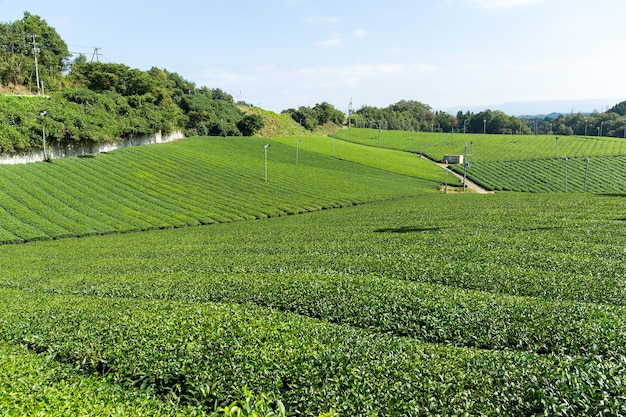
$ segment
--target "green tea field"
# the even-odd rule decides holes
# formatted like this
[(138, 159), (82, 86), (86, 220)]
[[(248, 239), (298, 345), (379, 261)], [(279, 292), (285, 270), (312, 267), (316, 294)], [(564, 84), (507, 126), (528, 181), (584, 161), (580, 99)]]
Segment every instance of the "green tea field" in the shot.
[[(380, 169), (371, 167), (357, 159), (352, 162), (327, 157), (315, 152), (298, 149), (298, 165), (293, 147), (269, 140), (266, 182), (264, 148), (267, 142), (258, 138), (194, 138), (185, 141), (155, 146), (128, 148), (109, 154), (102, 154), (91, 157), (55, 160), (51, 163), (0, 167), (0, 243), (13, 243), (33, 240), (184, 226), (264, 218), (352, 205), (437, 191), (445, 176), (440, 168), (405, 153), (386, 151), (382, 154), (399, 154), (404, 158), (399, 165), (392, 160)], [(308, 138), (309, 142), (314, 141), (331, 143), (329, 138)]]
[(438, 189), (446, 177), (442, 169), (412, 153), (348, 143), (336, 138), (275, 139), (195, 138), (170, 144), (124, 149), (107, 155), (1, 168), (0, 215), (4, 244), (0, 246), (0, 415), (156, 415), (261, 416), (598, 415), (614, 416), (626, 414), (626, 200), (622, 193), (548, 193), (444, 194)]
[(569, 192), (626, 193), (626, 171), (622, 169), (626, 161), (626, 140), (619, 138), (567, 136), (563, 137), (551, 136), (493, 135), (450, 133), (383, 131), (372, 129), (350, 129), (349, 134), (346, 130), (336, 133), (335, 137), (371, 146), (407, 151), (417, 154), (422, 154), (436, 161), (442, 161), (445, 154), (467, 155), (468, 167), (458, 166), (451, 167), (460, 174), (465, 169), (468, 178), (490, 190), (533, 192)]

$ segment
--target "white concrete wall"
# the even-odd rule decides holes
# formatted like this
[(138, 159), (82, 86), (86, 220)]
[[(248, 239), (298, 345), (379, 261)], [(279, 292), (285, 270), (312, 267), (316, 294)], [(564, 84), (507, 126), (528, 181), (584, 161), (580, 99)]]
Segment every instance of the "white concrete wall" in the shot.
[[(184, 134), (178, 130), (168, 135), (162, 135), (160, 131), (154, 137), (137, 138), (120, 142), (112, 143), (93, 144), (85, 146), (80, 145), (72, 146), (68, 145), (64, 146), (54, 145), (48, 147), (47, 151), (51, 159), (56, 159), (74, 156), (82, 156), (86, 155), (112, 151), (124, 147), (145, 145), (159, 143), (165, 143), (184, 138)], [(14, 155), (0, 155), (0, 164), (20, 164), (34, 162), (40, 162), (45, 160), (43, 149), (39, 149), (28, 152)]]

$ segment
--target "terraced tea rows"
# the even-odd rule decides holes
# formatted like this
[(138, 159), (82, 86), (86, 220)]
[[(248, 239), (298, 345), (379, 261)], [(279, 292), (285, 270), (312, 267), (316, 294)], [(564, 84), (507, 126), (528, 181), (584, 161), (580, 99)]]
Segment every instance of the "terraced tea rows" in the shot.
[[(400, 131), (382, 131), (380, 137), (380, 147), (408, 151), (415, 153), (422, 153), (435, 160), (442, 161), (445, 154), (463, 154), (467, 151), (472, 162), (532, 160), (556, 158), (563, 156), (572, 157), (626, 156), (626, 141), (620, 138), (569, 136), (565, 137), (547, 136), (528, 136), (510, 135), (414, 132)], [(352, 129), (347, 137), (345, 131), (337, 132), (334, 136), (370, 146), (378, 146), (378, 132), (367, 129)]]
[[(581, 137), (531, 136), (422, 133), (387, 131), (381, 133), (381, 146), (416, 153), (422, 153), (435, 161), (442, 161), (445, 154), (466, 154), (469, 166), (451, 166), (457, 173), (466, 174), (468, 178), (489, 190), (535, 192), (569, 192), (622, 193), (626, 188), (626, 180), (623, 166), (626, 159), (626, 140), (619, 138), (591, 137)], [(351, 129), (349, 140), (377, 147), (370, 129)], [(340, 132), (335, 135), (343, 138), (346, 133)]]
[[(538, 194), (444, 195), (435, 190), (445, 176), (439, 168), (411, 153), (379, 149), (328, 138), (282, 138), (270, 143), (267, 183), (264, 179), (264, 142), (259, 139), (195, 139), (177, 143), (124, 150), (110, 154), (2, 169), (0, 203), (4, 241), (47, 240), (0, 247), (0, 368), (10, 376), (0, 380), (0, 410), (63, 415), (65, 409), (84, 414), (228, 415), (223, 407), (254, 402), (244, 387), (259, 395), (263, 415), (280, 414), (279, 398), (291, 415), (423, 415), (496, 414), (519, 415), (620, 415), (625, 413), (626, 319), (624, 204), (622, 196), (551, 193)], [(580, 187), (580, 163), (568, 159), (568, 187)], [(602, 178), (589, 170), (588, 186)], [(116, 402), (118, 409), (107, 408), (107, 401)], [(80, 239), (46, 239), (82, 235)], [(564, 163), (549, 157), (541, 162)], [(546, 181), (559, 182), (559, 173)], [(538, 175), (530, 169), (519, 175)]]
[[(491, 190), (506, 191), (539, 192), (581, 192), (604, 193), (626, 193), (626, 172), (623, 167), (626, 163), (626, 156), (609, 157), (552, 159), (547, 159), (531, 161), (518, 161), (484, 162), (471, 164), (466, 171), (469, 178), (480, 183), (484, 187)], [(463, 167), (454, 167), (455, 172), (463, 173)]]
[(332, 409), (343, 415), (387, 414), (390, 410), (399, 415), (442, 413), (571, 414), (623, 413), (626, 407), (623, 397), (626, 347), (625, 236), (621, 231), (624, 203), (621, 197), (504, 194), (490, 195), (433, 195), (256, 222), (246, 222), (0, 247), (2, 339), (22, 344), (90, 373), (104, 375), (108, 383), (147, 389), (162, 396), (211, 410), (215, 403), (225, 404), (238, 396), (242, 385), (280, 397), (290, 411), (312, 416)]
[(415, 194), (430, 190), (435, 192), (442, 172), (425, 172), (423, 176), (414, 169), (415, 181), (407, 181), (407, 177), (303, 151), (302, 166), (295, 167), (291, 148), (274, 141), (269, 162), (270, 180), (264, 183), (264, 165), (263, 142), (259, 139), (214, 138), (208, 139), (196, 138), (176, 143), (120, 150), (111, 155), (104, 154), (89, 158), (73, 158), (23, 166), (0, 166), (0, 243), (11, 243), (42, 239), (174, 227), (259, 218), (311, 211)]

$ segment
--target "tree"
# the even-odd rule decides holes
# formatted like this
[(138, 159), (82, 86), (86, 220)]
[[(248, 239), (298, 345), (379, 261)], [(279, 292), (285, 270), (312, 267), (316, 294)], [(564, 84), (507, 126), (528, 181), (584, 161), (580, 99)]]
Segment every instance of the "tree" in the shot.
[(264, 121), (262, 116), (257, 114), (248, 114), (243, 117), (237, 124), (239, 130), (243, 136), (252, 136), (256, 132), (260, 131), (264, 126)]
[(333, 106), (326, 102), (321, 103), (317, 104), (313, 107), (313, 110), (316, 115), (317, 120), (320, 125), (331, 123), (338, 125), (342, 125), (345, 118), (344, 113), (338, 110)]
[[(11, 82), (19, 84), (25, 84), (32, 79), (30, 73), (34, 73), (35, 59), (33, 52), (36, 51), (37, 57), (39, 78), (47, 88), (54, 88), (61, 83), (63, 73), (68, 67), (70, 54), (67, 45), (54, 29), (38, 16), (25, 12), (23, 19), (10, 23), (0, 24), (0, 83), (5, 84)], [(36, 49), (34, 49), (33, 40), (36, 45)]]
[(621, 116), (626, 116), (626, 101), (623, 101), (617, 104), (607, 111), (607, 113), (616, 113)]

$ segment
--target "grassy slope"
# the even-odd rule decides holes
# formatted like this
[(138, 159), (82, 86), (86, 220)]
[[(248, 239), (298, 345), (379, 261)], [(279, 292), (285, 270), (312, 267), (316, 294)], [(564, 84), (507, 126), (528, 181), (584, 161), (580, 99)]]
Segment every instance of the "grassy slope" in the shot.
[(326, 126), (320, 126), (313, 132), (303, 129), (288, 113), (282, 113), (278, 114), (274, 112), (257, 107), (240, 106), (239, 108), (246, 114), (257, 114), (263, 117), (265, 127), (254, 134), (258, 136), (266, 138), (297, 136), (316, 136), (325, 135), (331, 133), (338, 128), (335, 124), (330, 124)]

